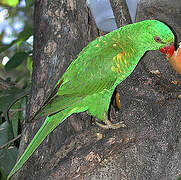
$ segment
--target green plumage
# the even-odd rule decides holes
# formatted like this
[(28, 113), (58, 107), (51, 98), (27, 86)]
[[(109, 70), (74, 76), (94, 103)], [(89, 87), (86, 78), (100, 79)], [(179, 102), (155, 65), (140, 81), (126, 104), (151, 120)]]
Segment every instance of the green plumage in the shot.
[[(159, 21), (153, 20), (147, 20), (141, 22), (125, 26), (114, 31), (104, 36), (100, 37), (88, 44), (71, 64), (57, 84), (57, 85), (61, 84), (54, 99), (47, 105), (43, 109), (37, 116), (46, 115), (47, 117), (44, 123), (35, 136), (8, 176), (9, 179), (16, 171), (22, 167), (22, 166), (41, 143), (46, 137), (50, 133), (71, 114), (86, 111), (97, 118), (101, 121), (106, 121), (111, 97), (116, 86), (129, 76), (134, 69), (145, 52), (149, 50), (158, 50), (169, 44), (174, 42), (174, 36), (169, 28), (164, 24)], [(162, 42), (156, 42), (154, 37), (160, 37)]]

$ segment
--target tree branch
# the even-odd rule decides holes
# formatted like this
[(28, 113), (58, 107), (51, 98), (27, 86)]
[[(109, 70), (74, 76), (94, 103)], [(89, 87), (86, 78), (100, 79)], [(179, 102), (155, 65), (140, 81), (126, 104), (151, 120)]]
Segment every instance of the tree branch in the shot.
[(131, 24), (132, 23), (128, 8), (127, 4), (125, 0), (110, 0), (110, 1), (113, 11), (118, 28), (119, 27), (129, 24)]
[(13, 84), (4, 80), (5, 79), (0, 78), (0, 90), (3, 90), (8, 88), (12, 86), (13, 86)]
[(0, 150), (1, 150), (15, 141), (21, 137), (21, 134), (19, 134), (19, 135), (5, 144), (1, 146), (0, 145)]

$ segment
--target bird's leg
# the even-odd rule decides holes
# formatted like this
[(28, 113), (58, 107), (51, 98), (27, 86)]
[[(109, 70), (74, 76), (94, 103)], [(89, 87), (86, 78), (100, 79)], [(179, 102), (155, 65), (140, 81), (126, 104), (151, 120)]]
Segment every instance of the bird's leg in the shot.
[[(107, 114), (105, 114), (105, 119), (102, 124), (98, 119), (95, 119), (95, 123), (99, 126), (106, 129), (117, 129), (122, 127), (126, 127), (126, 126), (123, 122), (113, 123), (109, 120)], [(119, 110), (121, 109), (121, 106), (119, 98), (119, 94), (116, 90), (115, 92), (114, 98), (113, 100), (113, 104), (115, 107), (116, 108)]]
[(117, 129), (122, 127), (126, 127), (126, 125), (122, 122), (117, 123), (113, 124), (110, 120), (106, 119), (104, 122), (105, 124), (100, 123), (97, 119), (95, 122), (96, 124), (101, 127), (105, 129)]
[[(96, 119), (95, 117), (95, 123), (102, 128), (109, 129), (117, 129), (122, 127), (126, 127), (126, 126), (123, 122), (113, 123), (109, 120), (108, 115), (108, 113), (105, 113), (102, 117), (104, 118)], [(119, 98), (119, 93), (115, 90), (113, 95), (112, 98), (112, 102), (110, 106), (110, 112), (112, 108), (112, 110), (114, 110), (114, 113), (113, 113), (115, 116), (115, 109), (120, 110), (121, 108), (121, 106)], [(109, 117), (111, 116), (110, 114)], [(114, 105), (114, 108), (113, 107)]]

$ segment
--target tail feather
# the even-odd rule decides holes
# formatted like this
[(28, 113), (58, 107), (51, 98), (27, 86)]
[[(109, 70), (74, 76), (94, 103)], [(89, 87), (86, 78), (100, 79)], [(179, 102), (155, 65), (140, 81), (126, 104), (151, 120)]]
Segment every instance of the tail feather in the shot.
[(62, 111), (71, 107), (82, 100), (85, 97), (73, 97), (66, 95), (68, 96), (56, 96), (53, 100), (53, 101), (46, 105), (36, 116), (37, 117), (48, 115), (50, 115), (56, 113), (60, 111)]
[(28, 146), (25, 151), (15, 165), (11, 171), (7, 178), (8, 179), (23, 166), (23, 165), (29, 158), (42, 142), (46, 137), (48, 135), (61, 123), (71, 114), (70, 111), (72, 110), (66, 111), (69, 109), (66, 109), (66, 110), (49, 117), (47, 117), (43, 124), (34, 137)]

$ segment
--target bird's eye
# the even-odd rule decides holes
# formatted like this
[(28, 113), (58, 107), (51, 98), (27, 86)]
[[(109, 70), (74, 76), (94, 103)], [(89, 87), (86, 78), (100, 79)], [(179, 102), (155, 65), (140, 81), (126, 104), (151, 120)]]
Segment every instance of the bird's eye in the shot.
[(155, 36), (154, 39), (156, 42), (161, 42), (161, 38), (157, 36)]

